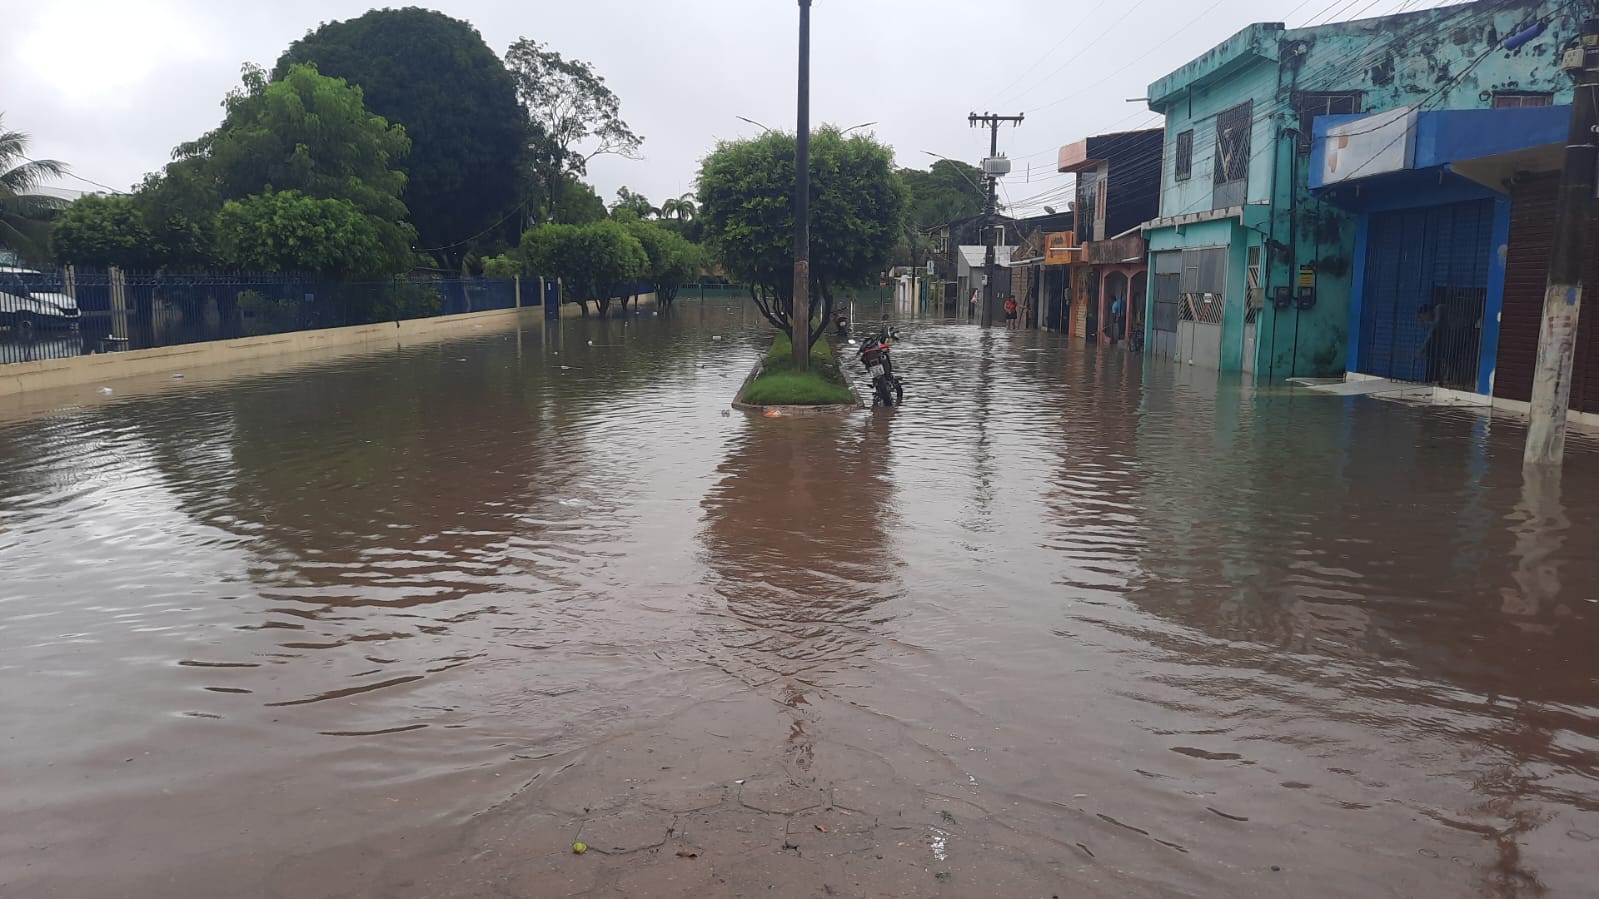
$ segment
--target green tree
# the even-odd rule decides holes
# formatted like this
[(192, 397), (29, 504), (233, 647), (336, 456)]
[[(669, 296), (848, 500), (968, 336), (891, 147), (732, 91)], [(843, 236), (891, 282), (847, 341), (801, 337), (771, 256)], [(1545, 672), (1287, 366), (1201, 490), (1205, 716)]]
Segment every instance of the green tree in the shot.
[(561, 174), (585, 175), (588, 161), (599, 155), (618, 155), (636, 159), (642, 141), (620, 117), (620, 100), (587, 61), (567, 60), (545, 44), (523, 37), (511, 45), (504, 57), (529, 122), (548, 145), (547, 162), (542, 168), (549, 195), (554, 196)]
[(659, 211), (660, 217), (676, 221), (685, 222), (693, 220), (697, 212), (692, 193), (676, 198), (672, 198), (663, 202)]
[(561, 174), (555, 183), (552, 206), (547, 217), (554, 223), (580, 225), (603, 220), (607, 214), (605, 204), (592, 187), (575, 176), (568, 173)]
[(585, 318), (588, 314), (587, 300), (595, 300), (600, 315), (606, 315), (619, 286), (643, 277), (649, 269), (649, 259), (642, 244), (621, 224), (611, 221), (600, 221), (581, 226), (553, 224), (535, 227), (524, 234), (520, 247), (524, 271), (544, 277), (562, 279), (562, 301), (578, 303)]
[(381, 276), (404, 268), (404, 261), (388, 256), (378, 224), (349, 200), (311, 197), (295, 190), (272, 191), (242, 200), (229, 200), (218, 214), (216, 229), (218, 258), (224, 265), (241, 270), (314, 273), (337, 277)]
[(368, 110), (404, 127), (413, 147), (400, 166), (407, 176), (404, 197), (423, 248), (433, 248), (454, 269), (473, 247), (515, 239), (521, 224), (514, 211), (532, 199), (521, 173), (533, 164), (530, 147), (537, 145), (518, 102), (516, 82), (473, 25), (431, 10), (409, 7), (401, 9), (375, 9), (347, 21), (327, 23), (292, 44), (277, 62), (273, 77), (285, 79), (294, 63), (314, 63), (319, 71), (361, 88)]
[(899, 170), (907, 189), (907, 216), (909, 224), (917, 230), (925, 230), (954, 220), (972, 217), (982, 213), (986, 199), (981, 173), (976, 167), (955, 160), (939, 159), (926, 171), (906, 168)]
[[(352, 267), (370, 273), (384, 266), (396, 272), (412, 267), (415, 231), (406, 220), (407, 210), (400, 198), (406, 175), (395, 167), (411, 147), (403, 129), (365, 110), (361, 89), (319, 73), (313, 65), (291, 65), (283, 80), (267, 83), (263, 69), (246, 66), (242, 88), (228, 95), (224, 123), (196, 141), (178, 147), (176, 161), (150, 186), (152, 207), (161, 188), (173, 188), (172, 210), (198, 210), (206, 202), (226, 203), (272, 192), (295, 192), (311, 198), (346, 201), (367, 218), (378, 239), (378, 250), (369, 263)], [(219, 252), (220, 261), (237, 265), (237, 258)]]
[(636, 221), (623, 224), (644, 249), (648, 264), (642, 277), (653, 284), (658, 303), (664, 307), (671, 307), (680, 289), (698, 274), (701, 261), (700, 249), (661, 223)]
[(125, 269), (152, 269), (160, 266), (160, 253), (153, 235), (147, 227), (133, 197), (124, 195), (112, 196), (87, 195), (71, 203), (50, 227), (50, 244), (56, 261), (63, 264), (98, 267), (113, 266)]
[(156, 250), (152, 257), (152, 267), (202, 267), (213, 263), (214, 218), (222, 203), (214, 178), (209, 177), (208, 159), (188, 158), (171, 163), (162, 172), (148, 175), (133, 194), (134, 200), (144, 225), (152, 234)]
[(31, 160), (27, 158), (29, 135), (16, 131), (7, 131), (0, 114), (0, 246), (8, 247), (28, 262), (41, 262), (49, 257), (47, 242), (50, 215), (64, 204), (56, 198), (38, 194), (34, 190), (45, 180), (62, 176), (68, 170), (64, 163), (53, 160)]
[(521, 275), (523, 271), (523, 262), (518, 254), (507, 253), (485, 258), (482, 262), (482, 269), (484, 277), (507, 279)]
[(630, 212), (639, 220), (646, 220), (656, 216), (659, 212), (644, 195), (632, 191), (625, 186), (618, 188), (616, 201), (611, 204), (610, 211), (614, 216), (620, 209)]
[[(734, 279), (749, 284), (752, 298), (772, 325), (793, 338), (793, 196), (795, 184), (795, 140), (792, 134), (770, 132), (756, 138), (722, 143), (702, 162), (699, 178), (699, 207), (710, 247)], [(905, 214), (906, 188), (893, 166), (891, 149), (866, 135), (844, 135), (831, 125), (817, 131), (811, 140), (810, 179), (812, 295), (821, 298), (820, 316), (813, 320), (809, 338), (812, 345), (824, 334), (834, 303), (834, 287), (862, 284), (883, 268), (900, 237)]]

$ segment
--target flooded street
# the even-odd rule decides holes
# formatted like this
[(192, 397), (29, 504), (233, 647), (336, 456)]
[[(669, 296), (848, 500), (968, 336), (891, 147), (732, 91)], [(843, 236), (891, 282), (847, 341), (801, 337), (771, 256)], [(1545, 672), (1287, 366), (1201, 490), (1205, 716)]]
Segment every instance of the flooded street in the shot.
[(0, 421), (0, 897), (754, 896), (1592, 896), (1599, 843), (1599, 444), (1574, 436), (1561, 482), (1522, 483), (1523, 425), (1508, 418), (1239, 384), (1053, 335), (910, 321), (895, 359), (907, 382), (904, 408), (836, 418), (762, 420), (727, 408), (765, 342), (750, 304), (685, 303), (670, 317), (541, 325), (216, 384), (194, 374), (181, 387)]

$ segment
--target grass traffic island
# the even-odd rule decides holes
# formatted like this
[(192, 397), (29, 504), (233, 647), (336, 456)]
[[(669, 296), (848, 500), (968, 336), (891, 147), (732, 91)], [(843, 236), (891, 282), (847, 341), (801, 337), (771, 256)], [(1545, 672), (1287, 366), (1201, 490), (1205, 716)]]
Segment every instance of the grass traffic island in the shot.
[(746, 382), (734, 404), (738, 408), (767, 411), (773, 408), (794, 407), (793, 412), (837, 411), (847, 408), (858, 408), (861, 404), (842, 372), (832, 346), (826, 339), (820, 340), (811, 348), (811, 369), (807, 372), (795, 371), (792, 362), (792, 350), (789, 336), (778, 332), (770, 349), (757, 368), (751, 379)]

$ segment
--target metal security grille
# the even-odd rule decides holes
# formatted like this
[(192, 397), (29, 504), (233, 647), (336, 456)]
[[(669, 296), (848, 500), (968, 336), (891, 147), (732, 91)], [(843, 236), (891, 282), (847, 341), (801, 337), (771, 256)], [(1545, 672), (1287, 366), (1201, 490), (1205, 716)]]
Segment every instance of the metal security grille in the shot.
[(1372, 216), (1369, 233), (1364, 298), (1360, 324), (1358, 370), (1363, 373), (1472, 391), (1478, 389), (1482, 330), (1488, 281), (1493, 202), (1482, 200)]
[(1225, 305), (1224, 296), (1226, 277), (1227, 248), (1209, 248), (1184, 251), (1182, 255), (1183, 265), (1181, 287), (1181, 320), (1207, 324), (1218, 324), (1222, 322)]
[(1241, 205), (1247, 197), (1247, 180), (1251, 148), (1252, 100), (1218, 113), (1216, 120), (1216, 148), (1215, 152), (1213, 206), (1219, 208)]

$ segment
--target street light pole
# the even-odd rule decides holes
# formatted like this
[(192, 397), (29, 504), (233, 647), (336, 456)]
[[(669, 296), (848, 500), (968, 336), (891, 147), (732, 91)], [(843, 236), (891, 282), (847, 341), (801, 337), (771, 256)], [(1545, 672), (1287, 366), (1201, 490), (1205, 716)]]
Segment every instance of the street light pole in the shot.
[(796, 371), (808, 371), (810, 351), (810, 277), (808, 208), (809, 204), (809, 74), (811, 0), (798, 0), (800, 16), (799, 24), (798, 97), (797, 103), (795, 219), (793, 305), (790, 321), (793, 364)]

